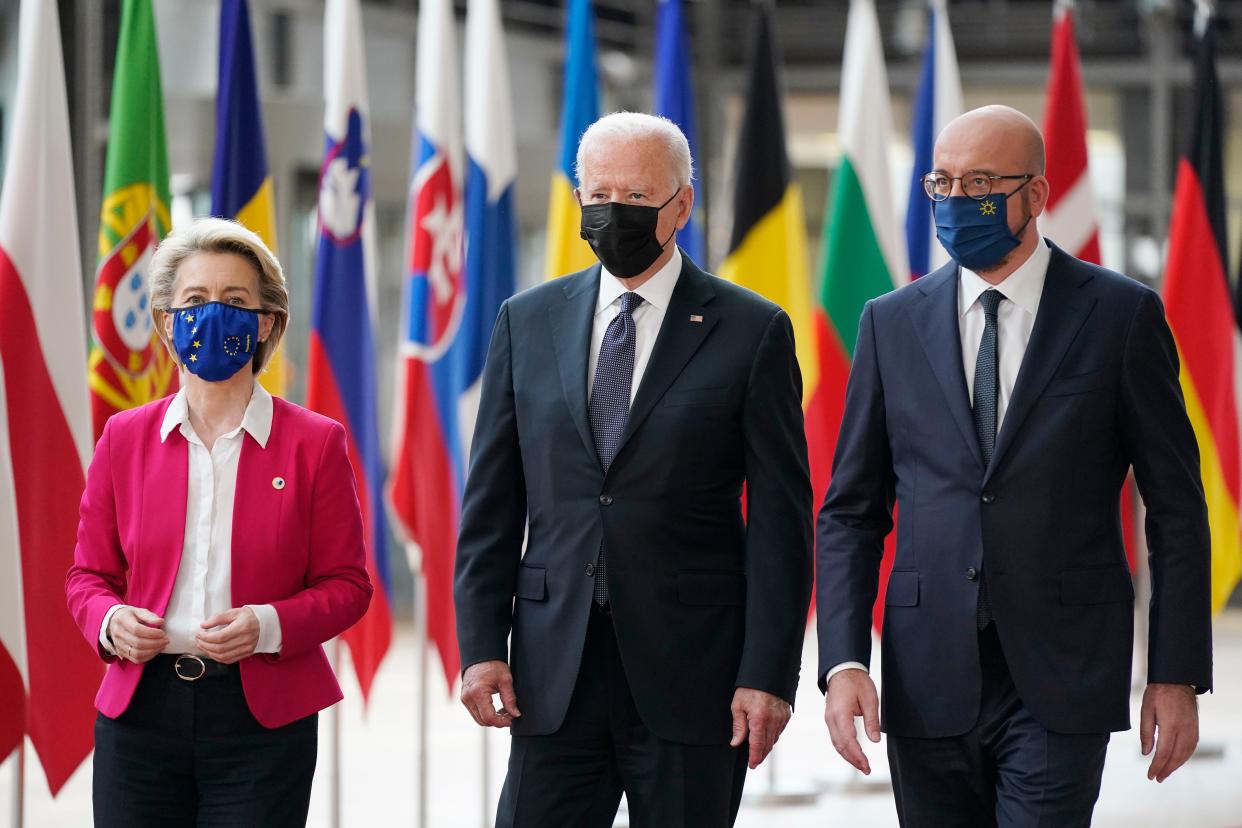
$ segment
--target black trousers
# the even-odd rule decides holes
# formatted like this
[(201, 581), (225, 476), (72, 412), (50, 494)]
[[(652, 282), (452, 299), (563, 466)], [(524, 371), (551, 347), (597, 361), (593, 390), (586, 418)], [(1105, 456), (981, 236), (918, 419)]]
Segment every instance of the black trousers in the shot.
[(227, 826), (231, 828), (305, 826), (317, 753), (317, 713), (275, 730), (262, 727), (248, 710), (237, 666), (189, 684), (174, 675), (172, 656), (159, 656), (146, 667), (128, 709), (115, 720), (99, 714), (96, 721), (93, 790), (94, 817), (97, 828), (143, 828), (147, 826)]
[(608, 827), (613, 824), (623, 790), (626, 794), (631, 828), (724, 828), (733, 824), (739, 808), (747, 765), (746, 747), (687, 745), (665, 741), (650, 732), (639, 717), (625, 676), (610, 617), (593, 608), (579, 673), (565, 720), (559, 730), (549, 736), (513, 737), (507, 775), (498, 805), (497, 828)]
[(1001, 826), (1007, 828), (1089, 826), (1099, 792), (1109, 734), (1063, 734), (1050, 731), (1035, 721), (1016, 693), (993, 623), (979, 635), (983, 682), (979, 718), (974, 728), (963, 736), (935, 739), (888, 736), (888, 751), (899, 821), (906, 828), (932, 827), (936, 828)]

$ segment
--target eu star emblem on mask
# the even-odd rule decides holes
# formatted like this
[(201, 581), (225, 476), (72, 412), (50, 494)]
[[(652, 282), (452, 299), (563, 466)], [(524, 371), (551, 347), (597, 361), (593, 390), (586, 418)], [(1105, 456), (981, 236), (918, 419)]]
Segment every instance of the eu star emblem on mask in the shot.
[(996, 204), (992, 201), (985, 201), (980, 204), (980, 213), (984, 216), (992, 216), (996, 214)]

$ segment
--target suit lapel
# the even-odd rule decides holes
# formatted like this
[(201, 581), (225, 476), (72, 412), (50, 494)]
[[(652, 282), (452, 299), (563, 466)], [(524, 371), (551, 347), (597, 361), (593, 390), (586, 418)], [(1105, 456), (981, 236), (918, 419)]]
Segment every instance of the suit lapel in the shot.
[(158, 584), (160, 590), (150, 610), (161, 615), (165, 613), (183, 553), (187, 504), (189, 452), (187, 442), (179, 428), (174, 428), (162, 442), (158, 433), (168, 406), (164, 406), (152, 424), (148, 462), (143, 479), (142, 527), (138, 535), (141, 539), (143, 565), (149, 573), (149, 584)]
[[(683, 254), (683, 265), (649, 360), (630, 411), (625, 430), (617, 452), (618, 458), (629, 439), (642, 424), (655, 406), (718, 322), (718, 315), (707, 306), (716, 294), (707, 276)], [(691, 316), (702, 318), (692, 322)]]
[(991, 463), (984, 477), (984, 486), (1011, 446), (1018, 432), (1093, 308), (1096, 300), (1080, 291), (1081, 286), (1093, 278), (1089, 271), (1074, 268), (1072, 258), (1051, 244), (1051, 255), (1043, 291), (1031, 336), (998, 437)]
[(592, 329), (599, 284), (600, 266), (596, 265), (580, 273), (565, 279), (563, 289), (566, 301), (551, 306), (548, 310), (550, 328), (563, 392), (573, 420), (587, 452), (599, 463), (589, 420), (587, 389), (587, 378)]
[(273, 550), (279, 550), (278, 533), (282, 524), (281, 507), (289, 498), (299, 496), (298, 487), (304, 482), (295, 478), (292, 468), (286, 468), (287, 452), (279, 438), (282, 401), (273, 400), (273, 421), (266, 447), (262, 446), (247, 432), (243, 431), (235, 488), (231, 553), (231, 594), (233, 607), (257, 601), (255, 588), (262, 577), (261, 568), (273, 561)]
[(958, 267), (951, 262), (934, 273), (920, 279), (917, 286), (923, 296), (921, 303), (912, 308), (909, 315), (930, 365), (946, 399), (950, 413), (977, 464), (983, 469), (983, 459), (975, 430), (973, 414), (963, 368), (958, 306)]

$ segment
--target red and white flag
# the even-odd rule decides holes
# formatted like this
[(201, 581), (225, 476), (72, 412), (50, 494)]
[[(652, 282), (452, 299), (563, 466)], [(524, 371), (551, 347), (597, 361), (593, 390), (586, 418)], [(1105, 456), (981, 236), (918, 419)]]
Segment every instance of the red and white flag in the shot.
[(102, 675), (102, 663), (83, 641), (65, 606), (64, 577), (72, 562), (85, 467), (92, 449), (85, 356), (87, 352), (83, 291), (64, 77), (56, 1), (22, 0), (20, 19), (17, 91), (0, 200), (0, 757), (6, 757), (29, 735), (54, 796), (93, 747), (94, 695)]

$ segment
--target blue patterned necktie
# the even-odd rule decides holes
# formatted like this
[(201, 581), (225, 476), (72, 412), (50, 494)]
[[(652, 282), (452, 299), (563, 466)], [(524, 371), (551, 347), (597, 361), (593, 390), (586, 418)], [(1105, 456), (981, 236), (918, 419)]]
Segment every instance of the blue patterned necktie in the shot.
[[(635, 356), (636, 328), (632, 313), (645, 301), (637, 293), (627, 292), (621, 296), (621, 310), (606, 328), (598, 357), (589, 409), (590, 420), (597, 453), (604, 472), (608, 471), (617, 453), (629, 416)], [(601, 607), (609, 602), (606, 555), (602, 542), (595, 571), (594, 599)]]
[[(994, 451), (998, 422), (999, 379), (998, 360), (998, 306), (1005, 297), (996, 289), (988, 289), (978, 298), (985, 314), (985, 326), (978, 353), (975, 371), (973, 407), (976, 431), (985, 467), (990, 464)], [(986, 573), (981, 576), (977, 612), (977, 626), (981, 631), (992, 622), (992, 610), (987, 590)]]

